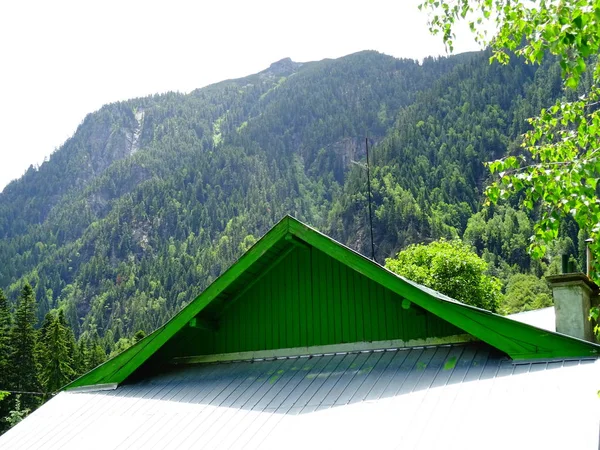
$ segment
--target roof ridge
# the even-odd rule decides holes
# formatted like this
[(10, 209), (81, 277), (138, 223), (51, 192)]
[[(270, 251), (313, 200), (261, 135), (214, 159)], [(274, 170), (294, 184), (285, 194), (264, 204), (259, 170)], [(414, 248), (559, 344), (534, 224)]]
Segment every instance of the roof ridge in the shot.
[[(514, 359), (540, 358), (545, 357), (595, 355), (599, 352), (600, 346), (571, 337), (539, 329), (460, 302), (397, 275), (382, 266), (309, 226), (290, 215), (286, 215), (198, 296), (166, 323), (128, 349), (69, 384), (65, 389), (92, 384), (120, 383), (125, 380), (210, 304), (214, 301), (243, 274), (283, 240), (288, 245), (296, 245), (296, 238), (304, 245), (315, 248), (360, 274), (404, 298), (418, 306), (507, 354)], [(285, 239), (290, 234), (294, 239)]]

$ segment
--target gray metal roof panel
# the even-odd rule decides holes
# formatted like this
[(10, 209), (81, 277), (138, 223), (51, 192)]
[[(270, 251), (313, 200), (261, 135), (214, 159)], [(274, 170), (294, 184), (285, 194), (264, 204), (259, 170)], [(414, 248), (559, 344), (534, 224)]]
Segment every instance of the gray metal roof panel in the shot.
[(539, 328), (551, 331), (556, 333), (556, 325), (555, 308), (553, 306), (540, 309), (528, 311), (507, 315), (506, 317), (520, 322), (535, 326)]
[(50, 449), (100, 448), (104, 449), (221, 448), (379, 447), (384, 448), (505, 448), (518, 442), (520, 448), (530, 445), (536, 448), (597, 448), (600, 404), (595, 392), (600, 388), (600, 363), (595, 360), (512, 362), (484, 344), (460, 345), (364, 352), (283, 359), (181, 366), (150, 378), (120, 386), (112, 391), (62, 392), (0, 438), (0, 449)]

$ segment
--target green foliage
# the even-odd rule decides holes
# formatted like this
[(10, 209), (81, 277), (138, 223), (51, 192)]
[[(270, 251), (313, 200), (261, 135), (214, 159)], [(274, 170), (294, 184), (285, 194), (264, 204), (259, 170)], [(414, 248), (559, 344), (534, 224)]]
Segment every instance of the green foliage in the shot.
[(7, 424), (9, 428), (17, 424), (27, 416), (31, 410), (28, 408), (23, 408), (21, 400), (21, 395), (17, 394), (15, 400), (14, 409), (11, 410), (6, 418), (4, 419)]
[(143, 339), (146, 335), (146, 333), (142, 330), (138, 330), (135, 334), (133, 338), (133, 343), (136, 343)]
[(506, 288), (505, 296), (502, 303), (501, 312), (505, 314), (511, 314), (526, 311), (539, 309), (553, 305), (552, 294), (545, 281), (542, 280), (533, 275), (525, 274), (515, 274), (509, 278)]
[[(503, 63), (509, 60), (509, 51), (521, 56), (531, 63), (540, 63), (547, 54), (558, 55), (567, 86), (575, 88), (585, 72), (587, 60), (591, 55), (599, 54), (600, 44), (597, 37), (600, 33), (600, 1), (579, 0), (566, 2), (544, 2), (533, 4), (520, 0), (461, 0), (451, 3), (427, 0), (420, 5), (430, 12), (430, 31), (434, 34), (442, 33), (444, 41), (452, 51), (454, 38), (453, 27), (458, 20), (467, 20), (478, 41), (485, 45), (492, 43), (495, 52), (493, 58)], [(496, 34), (492, 37), (488, 36), (484, 29), (491, 23), (496, 27)]]
[(532, 264), (530, 255), (528, 254), (527, 249), (532, 230), (531, 219), (522, 211), (518, 211), (508, 206), (502, 206), (497, 208), (480, 211), (469, 218), (463, 238), (466, 242), (474, 246), (479, 255), (485, 252), (495, 255), (495, 263), (498, 267), (504, 263), (510, 266), (515, 266), (522, 270), (529, 270)]
[(108, 358), (112, 358), (116, 356), (124, 351), (133, 345), (134, 343), (131, 339), (127, 338), (120, 338), (115, 344)]
[(70, 329), (66, 324), (61, 310), (58, 314), (48, 313), (39, 334), (37, 343), (38, 347), (38, 353), (39, 379), (44, 392), (51, 393), (55, 392), (74, 378), (75, 374), (73, 367), (73, 358), (75, 349), (74, 342), (70, 333)]
[[(373, 144), (371, 166), (376, 257), (381, 261), (411, 244), (435, 239), (463, 237), (470, 217), (479, 210), (488, 175), (482, 162), (502, 157), (515, 146), (514, 139), (528, 127), (524, 120), (538, 108), (561, 95), (560, 68), (556, 61), (545, 61), (538, 69), (515, 59), (505, 66), (489, 66), (490, 51), (445, 58), (427, 58), (421, 63), (396, 59), (373, 52), (363, 52), (339, 59), (299, 65), (287, 61), (262, 73), (209, 86), (186, 95), (165, 94), (108, 105), (85, 119), (76, 132), (48, 161), (9, 185), (0, 195), (0, 285), (14, 303), (24, 282), (34, 285), (40, 323), (48, 312), (61, 309), (72, 328), (79, 343), (73, 354), (73, 369), (79, 372), (130, 344), (138, 329), (148, 333), (157, 328), (204, 289), (287, 212), (362, 253), (370, 253), (365, 170), (351, 161), (364, 162), (364, 130)], [(509, 250), (495, 238), (476, 249), (490, 264), (490, 270), (506, 279), (516, 271), (529, 271), (529, 257), (519, 253), (527, 218), (533, 220), (538, 211), (517, 214), (517, 233), (501, 232), (510, 239)], [(134, 145), (129, 137), (140, 136)]]
[(0, 388), (7, 386), (10, 381), (9, 373), (11, 356), (12, 352), (11, 339), (12, 318), (10, 312), (8, 301), (2, 290), (0, 288)]
[[(99, 347), (112, 354), (119, 339), (130, 340), (138, 329), (149, 333), (182, 308), (243, 253), (287, 212), (360, 249), (364, 246), (364, 175), (351, 169), (351, 160), (364, 158), (364, 129), (378, 143), (393, 129), (399, 112), (418, 101), (423, 106), (470, 71), (467, 64), (487, 69), (484, 54), (473, 58), (429, 59), (422, 65), (368, 51), (336, 60), (300, 65), (289, 64), (260, 74), (207, 87), (187, 95), (168, 94), (109, 105), (86, 118), (73, 137), (44, 164), (8, 186), (0, 195), (0, 286), (5, 287), (9, 298), (14, 300), (24, 280), (35, 286), (40, 323), (48, 312), (60, 308), (79, 339), (97, 336)], [(434, 156), (440, 161), (433, 175), (428, 167), (420, 167), (417, 174), (405, 180), (397, 168), (410, 172), (410, 167), (397, 164), (405, 157), (389, 145), (374, 169), (376, 233), (379, 258), (429, 236), (429, 223), (436, 236), (460, 236), (476, 202), (466, 200), (475, 193), (461, 173), (452, 173), (452, 181), (443, 179), (444, 150)], [(417, 97), (460, 65), (461, 70), (424, 99)], [(452, 195), (447, 197), (423, 195), (440, 184)], [(412, 190), (411, 180), (427, 174), (427, 184)], [(140, 132), (135, 153), (127, 137)], [(495, 91), (500, 92), (499, 77), (493, 84)], [(422, 115), (431, 115), (431, 109), (423, 107)], [(462, 145), (459, 141), (452, 150), (458, 152)], [(75, 365), (85, 365), (81, 355)], [(215, 147), (214, 134), (221, 136)], [(480, 91), (474, 86), (469, 95)]]
[(88, 351), (87, 367), (87, 371), (88, 371), (96, 367), (106, 361), (107, 357), (105, 350), (97, 343), (91, 345)]
[[(84, 335), (76, 344), (73, 332), (66, 319), (62, 310), (48, 312), (39, 329), (35, 331), (35, 298), (33, 290), (30, 285), (24, 284), (15, 313), (11, 314), (7, 299), (0, 289), (0, 434), (20, 420), (43, 401), (48, 399), (47, 393), (55, 392), (67, 383), (105, 360), (107, 353), (99, 346), (97, 336), (93, 338)], [(11, 396), (12, 391), (18, 394)]]
[(396, 259), (386, 258), (386, 268), (409, 279), (425, 285), (464, 303), (490, 310), (495, 312), (499, 308), (501, 293), (501, 285), (499, 280), (486, 274), (488, 264), (479, 257), (466, 245), (458, 240), (449, 241), (439, 240), (426, 245), (413, 245), (398, 253)]
[[(561, 221), (570, 216), (593, 240), (591, 247), (594, 254), (600, 255), (600, 201), (597, 188), (598, 173), (600, 169), (600, 113), (597, 107), (600, 96), (600, 65), (596, 56), (600, 49), (600, 2), (583, 0), (568, 2), (543, 2), (534, 5), (521, 1), (495, 0), (462, 0), (450, 5), (432, 0), (427, 0), (423, 5), (432, 12), (430, 24), (433, 33), (443, 32), (445, 42), (452, 48), (452, 28), (456, 20), (465, 19), (476, 12), (493, 21), (498, 31), (492, 42), (495, 52), (493, 59), (506, 63), (509, 58), (508, 50), (522, 56), (530, 63), (539, 63), (550, 54), (558, 57), (565, 86), (579, 92), (572, 92), (541, 109), (539, 115), (529, 120), (531, 127), (522, 137), (523, 154), (514, 154), (487, 164), (491, 173), (496, 175), (493, 183), (485, 190), (489, 201), (495, 203), (502, 199), (515, 198), (527, 209), (540, 208), (541, 214), (534, 226), (534, 240), (530, 249), (533, 256), (539, 258), (543, 256), (548, 244), (558, 236)], [(471, 29), (477, 33), (482, 20), (470, 21)], [(597, 263), (592, 276), (600, 282)], [(485, 42), (483, 34), (479, 32), (477, 36)]]
[(11, 340), (12, 318), (9, 307), (8, 300), (0, 288), (0, 434), (8, 427), (7, 423), (2, 419), (7, 416), (11, 409), (11, 400), (9, 392), (4, 391), (3, 389), (9, 389), (13, 378), (13, 369), (10, 364), (12, 353), (13, 353)]
[[(34, 353), (36, 338), (36, 333), (34, 327), (37, 321), (35, 310), (36, 306), (33, 290), (29, 284), (25, 284), (22, 289), (17, 307), (15, 312), (14, 321), (10, 336), (10, 342), (12, 349), (12, 353), (10, 359), (10, 365), (13, 371), (12, 384), (15, 390), (20, 391), (32, 392), (39, 391), (39, 385), (37, 379), (37, 369), (34, 357)], [(38, 401), (34, 398), (27, 397), (22, 403), (28, 407), (34, 406)]]

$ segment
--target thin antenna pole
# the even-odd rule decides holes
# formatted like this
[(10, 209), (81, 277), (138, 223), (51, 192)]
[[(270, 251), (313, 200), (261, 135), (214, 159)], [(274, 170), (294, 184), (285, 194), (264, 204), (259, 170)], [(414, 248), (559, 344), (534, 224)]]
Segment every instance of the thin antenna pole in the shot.
[(366, 168), (367, 172), (368, 194), (368, 199), (369, 217), (370, 227), (371, 249), (371, 259), (375, 262), (375, 252), (373, 232), (372, 206), (371, 204), (372, 202), (371, 186), (370, 177), (369, 149), (368, 144), (368, 137), (365, 138), (366, 150), (367, 166)]

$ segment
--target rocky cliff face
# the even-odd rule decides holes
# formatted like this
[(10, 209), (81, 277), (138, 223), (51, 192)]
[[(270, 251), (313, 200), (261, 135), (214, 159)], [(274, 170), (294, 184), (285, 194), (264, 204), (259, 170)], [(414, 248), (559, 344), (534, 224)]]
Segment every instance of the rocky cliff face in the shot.
[(291, 58), (287, 57), (280, 60), (271, 64), (269, 68), (262, 72), (261, 73), (279, 77), (282, 76), (288, 76), (293, 73), (297, 71), (303, 64), (292, 61)]

